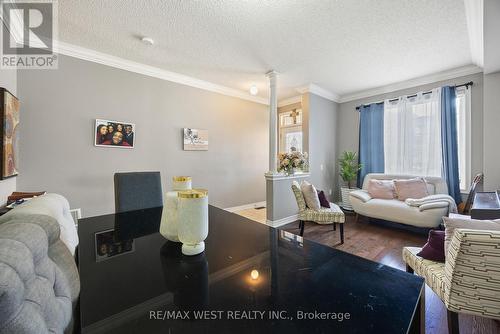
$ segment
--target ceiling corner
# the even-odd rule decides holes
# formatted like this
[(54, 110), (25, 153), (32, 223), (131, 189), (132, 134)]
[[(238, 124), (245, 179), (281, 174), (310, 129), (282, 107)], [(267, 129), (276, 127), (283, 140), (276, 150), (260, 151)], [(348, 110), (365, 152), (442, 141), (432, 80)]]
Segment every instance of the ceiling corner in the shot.
[(297, 91), (302, 94), (307, 93), (311, 93), (322, 97), (331, 101), (339, 103), (341, 97), (337, 94), (312, 83), (308, 84), (308, 85), (296, 88)]
[(465, 10), (471, 54), (472, 63), (480, 67), (484, 67), (484, 23), (483, 25), (484, 19), (484, 4), (483, 0), (464, 0)]

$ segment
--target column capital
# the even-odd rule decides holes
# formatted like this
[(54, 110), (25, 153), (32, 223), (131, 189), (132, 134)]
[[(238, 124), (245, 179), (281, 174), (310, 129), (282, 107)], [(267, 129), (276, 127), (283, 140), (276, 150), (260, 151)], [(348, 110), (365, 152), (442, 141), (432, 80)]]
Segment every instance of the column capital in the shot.
[(271, 70), (267, 72), (266, 75), (267, 77), (271, 78), (275, 77), (279, 74), (278, 72), (274, 70)]

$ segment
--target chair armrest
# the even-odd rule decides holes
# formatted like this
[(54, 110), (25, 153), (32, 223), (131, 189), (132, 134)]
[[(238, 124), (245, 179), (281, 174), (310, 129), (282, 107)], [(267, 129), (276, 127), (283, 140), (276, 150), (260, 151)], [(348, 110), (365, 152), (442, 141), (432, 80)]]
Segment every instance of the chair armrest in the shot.
[(463, 229), (457, 229), (454, 233), (446, 258), (444, 279), (445, 287), (444, 301), (447, 308), (452, 311), (500, 319), (500, 231), (494, 231)]
[(363, 190), (357, 190), (350, 192), (350, 194), (349, 195), (358, 199), (365, 203), (372, 199), (372, 198), (368, 193), (367, 191)]

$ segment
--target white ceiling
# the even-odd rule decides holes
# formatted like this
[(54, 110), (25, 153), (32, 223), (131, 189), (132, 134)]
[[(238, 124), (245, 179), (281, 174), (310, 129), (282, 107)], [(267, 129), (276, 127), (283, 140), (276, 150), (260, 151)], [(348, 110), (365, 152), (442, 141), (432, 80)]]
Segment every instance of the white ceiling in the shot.
[[(279, 71), (279, 95), (281, 99), (297, 95), (296, 89), (312, 83), (334, 94), (343, 95), (386, 85), (470, 64), (472, 60), (463, 0), (295, 0), (261, 0), (235, 1), (205, 0), (201, 1), (161, 0), (59, 0), (59, 40), (65, 42), (182, 74), (232, 88), (247, 91), (252, 84), (256, 84), (262, 97), (268, 96), (267, 81), (264, 73), (271, 69)], [(142, 44), (138, 38), (150, 35), (156, 42), (153, 47)]]

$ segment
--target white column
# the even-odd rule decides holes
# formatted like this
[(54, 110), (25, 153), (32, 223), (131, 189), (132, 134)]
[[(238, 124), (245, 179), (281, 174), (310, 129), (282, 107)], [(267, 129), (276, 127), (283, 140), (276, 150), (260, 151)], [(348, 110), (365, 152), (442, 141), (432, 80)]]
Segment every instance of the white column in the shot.
[(270, 119), (269, 124), (269, 170), (268, 174), (277, 174), (278, 152), (278, 137), (277, 133), (278, 129), (277, 120), (278, 116), (277, 107), (277, 71), (272, 70), (265, 74), (269, 77), (270, 88), (270, 92), (269, 115)]

